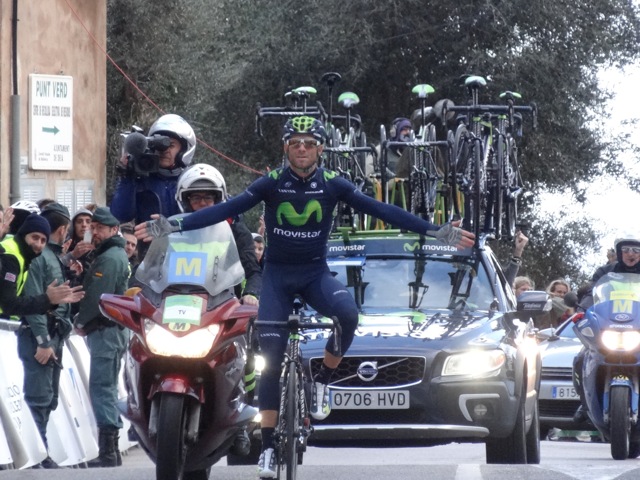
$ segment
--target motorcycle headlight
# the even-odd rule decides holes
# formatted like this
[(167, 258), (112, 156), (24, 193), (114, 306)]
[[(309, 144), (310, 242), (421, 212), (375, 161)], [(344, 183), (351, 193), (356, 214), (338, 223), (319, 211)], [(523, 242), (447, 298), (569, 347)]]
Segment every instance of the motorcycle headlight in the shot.
[(219, 324), (214, 324), (210, 325), (205, 328), (200, 328), (189, 334), (179, 337), (176, 336), (151, 320), (145, 319), (145, 333), (146, 343), (150, 351), (155, 354), (161, 356), (171, 356), (185, 358), (203, 358), (209, 353), (220, 328)]
[(628, 331), (606, 330), (602, 332), (602, 343), (607, 349), (615, 351), (631, 351), (636, 349), (640, 344), (640, 332), (636, 331)]
[(506, 359), (504, 352), (501, 350), (480, 350), (451, 355), (445, 360), (442, 372), (442, 376), (464, 375), (479, 376), (487, 376), (496, 375), (504, 364)]

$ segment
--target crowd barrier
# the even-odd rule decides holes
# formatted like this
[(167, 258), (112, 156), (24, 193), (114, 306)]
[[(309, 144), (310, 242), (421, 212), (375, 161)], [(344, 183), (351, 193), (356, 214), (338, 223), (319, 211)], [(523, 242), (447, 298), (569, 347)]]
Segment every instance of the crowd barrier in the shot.
[[(88, 388), (90, 357), (84, 338), (73, 334), (65, 342), (62, 361), (63, 368), (61, 372), (58, 407), (51, 414), (47, 430), (50, 457), (61, 466), (82, 466), (86, 462), (98, 456), (97, 428), (89, 398)], [(23, 366), (17, 354), (17, 339), (15, 332), (19, 324), (15, 322), (0, 320), (0, 350), (2, 354), (0, 365), (0, 464), (3, 468), (24, 469), (32, 467), (46, 458), (47, 452), (39, 434), (30, 411), (23, 398)], [(128, 440), (127, 432), (130, 426), (129, 422), (123, 418), (124, 427), (120, 431), (119, 449), (124, 452), (137, 443)], [(121, 370), (119, 389), (119, 398), (124, 401), (126, 394)]]

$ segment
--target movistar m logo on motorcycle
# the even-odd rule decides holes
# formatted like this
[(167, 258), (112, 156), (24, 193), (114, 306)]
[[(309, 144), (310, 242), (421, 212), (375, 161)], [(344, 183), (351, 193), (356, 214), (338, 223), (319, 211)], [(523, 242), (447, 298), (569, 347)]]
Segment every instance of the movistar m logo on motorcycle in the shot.
[(187, 284), (203, 284), (205, 280), (207, 261), (207, 254), (202, 252), (171, 252), (169, 259), (170, 259), (168, 277), (169, 283), (174, 284), (186, 283)]
[(276, 212), (277, 221), (279, 225), (284, 225), (283, 218), (284, 216), (289, 224), (297, 227), (305, 225), (315, 213), (316, 221), (319, 224), (322, 220), (322, 209), (320, 203), (316, 200), (311, 200), (306, 204), (302, 213), (298, 213), (294, 207), (290, 202), (285, 202), (279, 205)]

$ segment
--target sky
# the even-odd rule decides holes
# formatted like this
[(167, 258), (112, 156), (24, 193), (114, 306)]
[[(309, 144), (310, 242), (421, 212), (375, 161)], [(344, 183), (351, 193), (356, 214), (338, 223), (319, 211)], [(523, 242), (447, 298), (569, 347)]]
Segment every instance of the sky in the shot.
[[(584, 271), (589, 275), (599, 266), (606, 262), (606, 250), (613, 246), (615, 239), (625, 234), (635, 232), (640, 236), (640, 222), (635, 221), (634, 214), (640, 210), (640, 194), (622, 186), (615, 178), (608, 178), (589, 189), (587, 204), (583, 207), (576, 204), (567, 204), (566, 196), (561, 194), (545, 195), (542, 200), (543, 211), (557, 212), (560, 207), (568, 214), (579, 215), (584, 211), (604, 234), (604, 236), (595, 256), (585, 261)], [(608, 125), (612, 128), (628, 128), (621, 125), (626, 121), (640, 118), (640, 112), (636, 99), (640, 82), (640, 63), (623, 71), (612, 69), (602, 72), (600, 79), (603, 86), (612, 90), (615, 94), (608, 107), (612, 117)], [(636, 170), (640, 167), (637, 159), (630, 156), (623, 161), (628, 170)], [(640, 131), (634, 143), (640, 144)]]

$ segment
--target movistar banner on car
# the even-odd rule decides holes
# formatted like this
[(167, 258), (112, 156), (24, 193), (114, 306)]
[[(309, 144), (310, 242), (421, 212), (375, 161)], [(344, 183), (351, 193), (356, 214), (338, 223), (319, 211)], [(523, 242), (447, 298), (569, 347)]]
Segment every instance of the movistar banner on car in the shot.
[(408, 255), (414, 254), (439, 255), (471, 256), (471, 249), (459, 250), (452, 246), (444, 245), (436, 240), (425, 236), (422, 240), (416, 235), (410, 235), (396, 234), (393, 236), (366, 237), (350, 236), (333, 239), (329, 240), (327, 256), (331, 257), (340, 256), (361, 256), (379, 254)]

